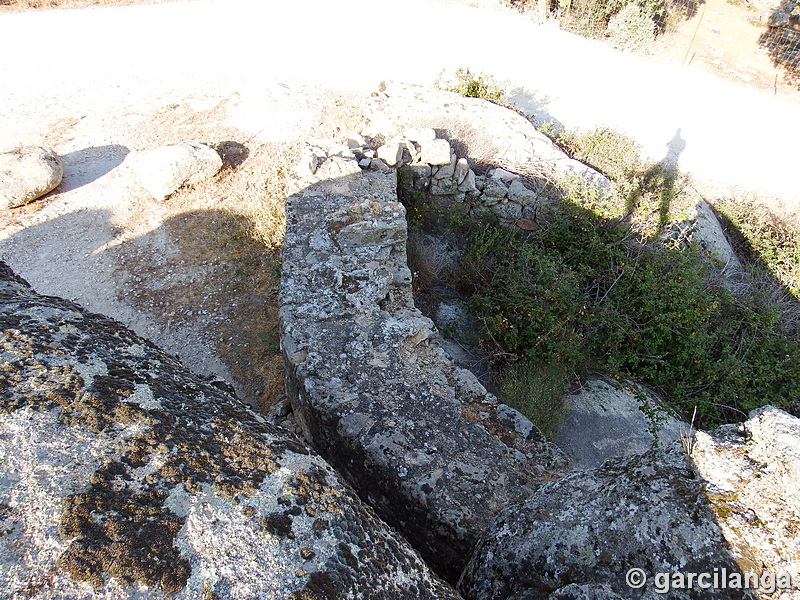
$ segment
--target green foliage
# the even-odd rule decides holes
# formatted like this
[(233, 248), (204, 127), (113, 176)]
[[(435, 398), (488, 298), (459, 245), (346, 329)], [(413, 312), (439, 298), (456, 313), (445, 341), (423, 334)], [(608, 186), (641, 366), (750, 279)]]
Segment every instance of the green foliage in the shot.
[[(580, 179), (558, 182), (560, 198), (532, 232), (501, 226), (495, 217), (476, 222), (422, 194), (404, 199), (412, 222), (464, 244), (465, 253), (449, 282), (466, 300), (467, 307), (483, 324), (480, 342), (504, 370), (504, 397), (545, 429), (555, 382), (566, 374), (574, 378), (597, 372), (648, 385), (688, 419), (696, 408), (695, 425), (705, 427), (742, 418), (746, 412), (767, 403), (796, 412), (800, 403), (800, 339), (786, 323), (800, 324), (800, 314), (788, 319), (786, 296), (752, 285), (748, 297), (737, 297), (721, 286), (715, 265), (694, 246), (668, 247), (663, 240), (673, 222), (685, 220), (689, 197), (682, 193), (685, 179), (670, 162), (644, 165), (632, 140), (606, 128), (580, 134), (548, 132), (574, 156), (599, 167), (616, 181), (618, 193), (603, 196)], [(800, 287), (800, 229), (782, 222), (767, 211), (733, 203), (721, 203), (728, 229), (741, 249), (762, 267), (763, 273), (775, 272), (794, 294)]]
[(502, 106), (507, 106), (505, 86), (499, 83), (490, 75), (479, 73), (474, 73), (469, 69), (459, 68), (455, 73), (455, 81), (444, 88), (449, 91), (457, 93), (466, 97), (478, 98), (486, 100)]
[(656, 25), (652, 18), (647, 14), (638, 5), (631, 3), (622, 8), (619, 12), (610, 19), (607, 29), (608, 39), (612, 46), (618, 49), (636, 52), (648, 52), (652, 50), (656, 35)]
[(552, 130), (544, 132), (548, 135), (568, 153), (574, 158), (592, 166), (602, 172), (615, 181), (621, 181), (632, 177), (642, 170), (643, 166), (640, 154), (640, 146), (631, 138), (617, 131), (607, 127), (601, 127), (581, 133), (573, 131), (558, 133), (553, 136)]
[(504, 372), (500, 390), (503, 401), (524, 414), (549, 438), (553, 437), (564, 418), (565, 408), (563, 401), (568, 382), (564, 370), (558, 365), (541, 365), (522, 360)]
[(731, 237), (739, 252), (762, 269), (774, 275), (796, 299), (800, 300), (800, 227), (780, 218), (767, 208), (761, 205), (722, 200), (715, 203), (715, 208), (720, 215), (727, 234)]
[(800, 397), (800, 343), (781, 330), (779, 311), (739, 300), (721, 288), (709, 284), (710, 265), (696, 251), (643, 246), (633, 242), (630, 227), (616, 220), (602, 218), (573, 204), (536, 232), (517, 232), (488, 221), (472, 228), (460, 283), (469, 298), (468, 306), (486, 325), (484, 344), (499, 354), (509, 353), (532, 364), (555, 365), (567, 372), (584, 373), (595, 370), (645, 383), (657, 390), (686, 415), (697, 405), (702, 425), (707, 425), (741, 417), (740, 413), (767, 403), (786, 407), (791, 400)]
[(552, 126), (539, 128), (572, 157), (602, 172), (615, 182), (616, 190), (614, 194), (598, 199), (595, 186), (587, 186), (582, 180), (565, 180), (560, 183), (567, 198), (578, 206), (588, 209), (603, 217), (624, 219), (629, 222), (642, 239), (655, 240), (662, 236), (670, 225), (688, 218), (690, 198), (683, 192), (688, 180), (671, 165), (666, 165), (662, 162), (647, 165), (641, 158), (639, 145), (632, 139), (613, 129), (602, 127), (584, 132), (568, 131), (557, 131)]
[(664, 0), (610, 0), (603, 2), (592, 0), (559, 0), (562, 27), (584, 36), (604, 38), (610, 36), (618, 41), (624, 37), (640, 41), (649, 36), (654, 37), (664, 32), (670, 19), (677, 18), (678, 5)]

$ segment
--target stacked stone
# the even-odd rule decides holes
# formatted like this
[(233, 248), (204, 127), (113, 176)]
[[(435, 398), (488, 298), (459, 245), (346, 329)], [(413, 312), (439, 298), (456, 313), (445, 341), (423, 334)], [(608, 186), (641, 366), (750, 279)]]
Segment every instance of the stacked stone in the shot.
[(459, 158), (448, 140), (437, 138), (433, 128), (413, 128), (378, 145), (374, 142), (384, 137), (377, 135), (367, 137), (359, 135), (351, 136), (346, 143), (325, 148), (321, 145), (307, 147), (301, 159), (301, 167), (304, 175), (312, 175), (323, 161), (334, 156), (356, 160), (362, 169), (383, 171), (398, 169), (400, 184), (409, 186), (411, 190), (439, 197), (443, 203), (463, 205), (471, 217), (492, 212), (505, 224), (512, 224), (524, 229), (534, 227), (541, 210), (550, 201), (542, 193), (544, 185), (538, 186), (538, 190), (531, 190), (522, 176), (499, 167), (488, 170), (485, 175), (477, 175), (471, 168), (466, 158)]
[[(491, 169), (484, 175), (477, 175), (470, 167), (466, 158), (458, 158), (447, 140), (437, 139), (434, 129), (416, 128), (405, 132), (402, 137), (396, 138), (378, 148), (376, 157), (367, 164), (366, 159), (359, 164), (363, 167), (375, 168), (374, 161), (382, 161), (387, 166), (399, 168), (402, 176), (399, 181), (408, 181), (411, 189), (431, 194), (456, 203), (466, 203), (470, 215), (475, 216), (492, 210), (503, 222), (525, 227), (536, 221), (537, 214), (548, 199), (528, 188), (521, 176), (500, 168)], [(377, 168), (385, 168), (378, 164)]]
[(544, 482), (560, 475), (567, 459), (519, 412), (498, 402), (468, 370), (457, 368), (442, 348), (433, 323), (414, 307), (406, 251), (407, 227), (404, 206), (398, 202), (396, 171), (385, 164), (385, 170), (361, 170), (354, 161), (334, 156), (325, 161), (299, 191), (286, 200), (287, 233), (284, 242), (280, 302), (281, 346), (286, 362), (287, 395), (307, 439), (340, 471), (384, 519), (400, 531), (443, 578), (455, 583), (475, 543), (499, 510), (524, 499)]

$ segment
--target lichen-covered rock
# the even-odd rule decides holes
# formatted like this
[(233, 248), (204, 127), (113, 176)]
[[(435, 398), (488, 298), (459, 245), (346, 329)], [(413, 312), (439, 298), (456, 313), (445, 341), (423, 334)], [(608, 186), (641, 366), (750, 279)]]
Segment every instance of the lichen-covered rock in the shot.
[[(585, 584), (581, 585), (575, 584), (570, 584), (549, 595), (547, 600), (624, 600), (626, 596), (621, 596), (613, 592), (608, 585)], [(518, 599), (523, 600), (523, 598)]]
[(529, 421), (488, 394), (471, 372), (455, 367), (441, 348), (432, 322), (414, 308), (411, 292), (411, 274), (407, 265), (405, 208), (397, 201), (395, 172), (355, 172), (344, 177), (340, 159), (330, 159), (319, 168), (319, 181), (288, 198), (280, 300), (281, 341), (287, 369), (287, 391), (305, 435), (389, 523), (397, 527), (441, 574), (454, 581), (469, 552), (493, 515), (511, 502), (522, 500), (565, 462), (562, 452), (546, 441)]
[(216, 150), (204, 144), (193, 142), (185, 142), (158, 147), (149, 151), (138, 153), (132, 161), (134, 171), (143, 188), (149, 192), (156, 200), (164, 200), (184, 185), (194, 185), (212, 177), (223, 167), (223, 162)]
[[(597, 470), (579, 472), (541, 488), (520, 506), (508, 508), (497, 518), (479, 544), (464, 572), (460, 587), (465, 597), (472, 600), (493, 600), (508, 599), (545, 600), (552, 593), (569, 584), (605, 587), (622, 598), (673, 599), (681, 598), (726, 599), (750, 598), (745, 591), (733, 589), (705, 589), (687, 595), (687, 590), (675, 589), (661, 594), (656, 576), (660, 573), (701, 573), (724, 569), (729, 573), (738, 572), (738, 567), (706, 499), (704, 482), (691, 467), (679, 443), (668, 451), (652, 450), (642, 455), (609, 459)], [(642, 569), (648, 580), (643, 588), (630, 588), (625, 581), (629, 569)], [(553, 598), (615, 597), (570, 595), (562, 591)]]
[(727, 425), (709, 433), (697, 432), (692, 449), (692, 458), (700, 475), (707, 481), (707, 495), (717, 520), (739, 564), (758, 573), (789, 573), (795, 577), (792, 588), (778, 592), (769, 598), (789, 600), (800, 597), (800, 483), (800, 419), (774, 407), (766, 406), (752, 412), (748, 421), (740, 425)]
[(0, 210), (22, 206), (31, 202), (57, 187), (63, 176), (63, 169), (60, 157), (50, 148), (35, 146), (24, 146), (0, 153)]
[(337, 475), (329, 465), (286, 432), (267, 423), (215, 383), (192, 374), (170, 356), (111, 319), (89, 313), (70, 301), (39, 295), (0, 262), (0, 538), (0, 595), (4, 598), (73, 599), (195, 599), (457, 598), (456, 593), (428, 570), (414, 550), (394, 535)]

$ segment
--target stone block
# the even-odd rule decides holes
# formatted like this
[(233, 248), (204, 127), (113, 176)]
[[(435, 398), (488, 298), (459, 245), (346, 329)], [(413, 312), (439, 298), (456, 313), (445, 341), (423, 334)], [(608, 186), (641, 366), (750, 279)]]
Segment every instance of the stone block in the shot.
[(418, 141), (420, 148), (419, 162), (425, 163), (436, 166), (445, 165), (450, 164), (451, 156), (451, 151), (449, 141), (442, 139), (434, 139), (432, 140)]

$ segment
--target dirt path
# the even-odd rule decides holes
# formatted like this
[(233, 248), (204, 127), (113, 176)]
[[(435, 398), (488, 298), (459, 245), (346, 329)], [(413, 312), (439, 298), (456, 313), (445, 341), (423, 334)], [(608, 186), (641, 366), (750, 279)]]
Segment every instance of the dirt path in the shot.
[(766, 29), (759, 21), (760, 15), (755, 7), (744, 1), (735, 4), (727, 0), (705, 0), (697, 8), (697, 13), (693, 18), (683, 23), (675, 34), (667, 38), (661, 49), (662, 53), (670, 59), (700, 71), (727, 78), (739, 83), (745, 84), (774, 95), (792, 96), (797, 87), (785, 84), (781, 69), (775, 67), (767, 51), (759, 45), (759, 39)]

